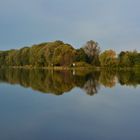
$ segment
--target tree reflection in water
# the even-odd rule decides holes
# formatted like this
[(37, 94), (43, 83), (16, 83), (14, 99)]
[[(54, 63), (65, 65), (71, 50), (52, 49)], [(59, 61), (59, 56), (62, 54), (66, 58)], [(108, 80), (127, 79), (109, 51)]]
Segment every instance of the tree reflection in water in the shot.
[(115, 86), (118, 81), (121, 85), (135, 86), (133, 87), (135, 87), (140, 84), (140, 73), (138, 70), (134, 71), (119, 71), (121, 72), (115, 71), (109, 71), (105, 70), (93, 72), (88, 73), (87, 71), (74, 71), (73, 75), (73, 71), (57, 71), (41, 69), (12, 69), (8, 68), (6, 69), (0, 69), (0, 82), (4, 82), (12, 84), (19, 84), (24, 87), (28, 88), (29, 87), (35, 90), (39, 91), (43, 93), (49, 93), (57, 95), (61, 95), (64, 93), (68, 92), (75, 87), (78, 87), (82, 89), (89, 95), (93, 95), (97, 93), (100, 88), (101, 85), (111, 88)]

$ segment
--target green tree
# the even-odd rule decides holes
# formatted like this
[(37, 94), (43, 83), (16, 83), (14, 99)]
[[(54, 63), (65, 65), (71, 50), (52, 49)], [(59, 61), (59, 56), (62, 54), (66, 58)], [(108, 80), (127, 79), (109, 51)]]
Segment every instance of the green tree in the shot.
[(86, 53), (84, 52), (83, 48), (78, 49), (76, 50), (75, 61), (78, 62), (82, 62), (80, 61), (84, 62), (88, 62), (88, 57)]
[(119, 66), (124, 67), (132, 67), (136, 65), (139, 65), (140, 63), (140, 55), (136, 50), (134, 51), (129, 51), (123, 52), (125, 51), (120, 52), (119, 56), (118, 54)]
[(112, 50), (108, 50), (104, 51), (103, 53), (101, 53), (99, 57), (101, 66), (106, 67), (106, 66), (113, 67), (117, 65), (116, 52)]

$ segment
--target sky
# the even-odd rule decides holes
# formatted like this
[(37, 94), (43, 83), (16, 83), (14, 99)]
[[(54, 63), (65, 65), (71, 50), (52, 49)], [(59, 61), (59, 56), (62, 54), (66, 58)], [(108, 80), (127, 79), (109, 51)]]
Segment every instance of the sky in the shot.
[(29, 46), (43, 42), (48, 42), (57, 40), (61, 40), (72, 45), (73, 47), (78, 48), (82, 47), (87, 41), (92, 40), (98, 42), (100, 46), (102, 51), (109, 49), (112, 49), (116, 51), (127, 50), (133, 50), (135, 49), (140, 50), (140, 10), (139, 6), (140, 4), (140, 0), (0, 0), (0, 50), (14, 49), (19, 48), (26, 46)]

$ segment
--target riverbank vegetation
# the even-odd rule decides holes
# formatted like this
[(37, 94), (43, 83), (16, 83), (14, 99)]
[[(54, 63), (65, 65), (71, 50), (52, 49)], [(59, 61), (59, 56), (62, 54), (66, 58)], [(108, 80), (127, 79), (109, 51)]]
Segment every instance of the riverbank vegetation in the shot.
[(135, 50), (133, 51), (123, 51), (118, 54), (116, 54), (116, 52), (112, 50), (106, 50), (102, 52), (101, 51), (98, 43), (92, 40), (87, 42), (84, 46), (79, 49), (75, 49), (72, 45), (65, 43), (61, 41), (48, 42), (39, 44), (38, 45), (34, 45), (30, 47), (24, 47), (20, 49), (16, 49), (4, 51), (0, 51), (0, 67), (15, 67), (15, 68), (19, 67), (24, 68), (22, 67), (30, 68), (34, 67), (49, 68), (73, 68), (73, 67), (77, 68), (81, 67), (89, 68), (93, 67), (115, 69), (123, 69), (140, 68), (140, 53)]

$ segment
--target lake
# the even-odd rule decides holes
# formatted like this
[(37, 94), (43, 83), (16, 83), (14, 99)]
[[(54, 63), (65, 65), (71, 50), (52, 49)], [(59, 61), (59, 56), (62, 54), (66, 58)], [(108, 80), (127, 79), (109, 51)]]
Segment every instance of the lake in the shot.
[(0, 140), (45, 140), (43, 139), (51, 140), (127, 140), (140, 140), (140, 74), (139, 70), (135, 71), (119, 71), (121, 72), (107, 70), (91, 72), (71, 70), (72, 71), (58, 71), (38, 69), (0, 69)]

